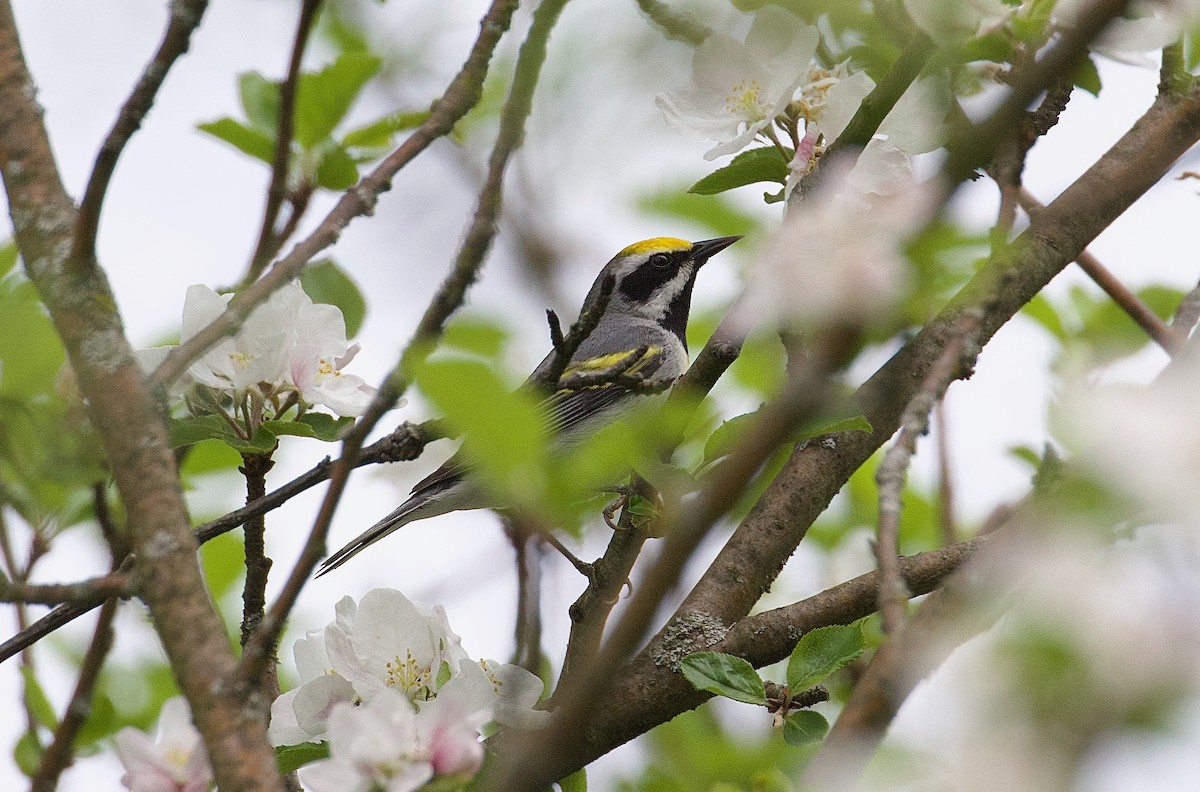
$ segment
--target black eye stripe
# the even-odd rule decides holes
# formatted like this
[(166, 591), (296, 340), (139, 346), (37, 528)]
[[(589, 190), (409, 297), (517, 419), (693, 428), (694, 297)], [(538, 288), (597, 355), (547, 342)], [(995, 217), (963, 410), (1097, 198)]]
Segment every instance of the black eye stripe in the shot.
[[(657, 288), (673, 279), (678, 273), (678, 266), (658, 267), (648, 260), (623, 279), (620, 286), (620, 290), (625, 297), (634, 302), (646, 301)], [(678, 264), (678, 258), (673, 263)]]

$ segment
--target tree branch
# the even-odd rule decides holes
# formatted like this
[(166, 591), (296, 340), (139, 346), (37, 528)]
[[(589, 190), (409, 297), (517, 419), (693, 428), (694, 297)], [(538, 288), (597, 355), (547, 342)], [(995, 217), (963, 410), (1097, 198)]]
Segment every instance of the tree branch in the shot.
[(10, 5), (0, 0), (0, 165), (17, 242), (27, 271), (59, 334), (107, 456), (128, 520), (132, 550), (137, 554), (138, 593), (148, 607), (175, 676), (190, 703), (196, 724), (204, 738), (217, 782), (225, 792), (280, 789), (273, 752), (266, 738), (267, 705), (230, 686), (215, 684), (233, 670), (234, 659), (219, 618), (203, 584), (174, 457), (156, 395), (137, 364), (123, 331), (114, 296), (100, 267), (73, 268), (70, 259), (77, 213), (61, 182), (31, 78), (22, 53)]
[[(1169, 355), (1174, 356), (1181, 348), (1183, 339), (1177, 331), (1162, 320), (1091, 253), (1085, 249), (1076, 257), (1076, 263), (1101, 289)], [(1030, 217), (1045, 208), (1027, 189), (1021, 189), (1019, 197), (1020, 204)]]
[(678, 713), (661, 699), (659, 664), (666, 632), (687, 620), (701, 619), (722, 629), (742, 619), (766, 591), (811, 524), (846, 481), (898, 427), (901, 412), (953, 335), (962, 312), (975, 307), (982, 310), (979, 340), (982, 345), (1108, 225), (1167, 172), (1170, 167), (1200, 136), (1200, 97), (1161, 96), (1109, 152), (1046, 208), (1011, 248), (1011, 255), (991, 259), (939, 314), (859, 389), (857, 400), (874, 429), (873, 433), (849, 432), (833, 435), (834, 444), (809, 444), (795, 451), (663, 630), (616, 676), (617, 684), (595, 708), (582, 744), (548, 757), (547, 773), (562, 776)]
[(122, 107), (114, 125), (108, 134), (97, 156), (76, 217), (71, 258), (72, 267), (81, 270), (96, 266), (95, 244), (103, 201), (118, 160), (126, 144), (140, 127), (169, 71), (177, 59), (188, 51), (191, 37), (200, 24), (208, 5), (207, 0), (173, 0), (168, 3), (169, 15), (167, 28), (157, 51), (145, 68), (136, 85)]

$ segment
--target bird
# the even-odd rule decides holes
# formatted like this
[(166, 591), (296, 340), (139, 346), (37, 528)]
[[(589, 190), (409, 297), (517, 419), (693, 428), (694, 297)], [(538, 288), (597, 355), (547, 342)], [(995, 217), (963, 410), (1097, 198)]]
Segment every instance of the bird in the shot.
[[(603, 267), (585, 298), (580, 317), (600, 306), (599, 317), (573, 353), (554, 390), (538, 404), (547, 422), (548, 433), (562, 443), (591, 434), (599, 427), (619, 420), (627, 410), (673, 384), (689, 366), (686, 333), (693, 289), (698, 271), (710, 258), (742, 238), (736, 235), (694, 242), (672, 237), (655, 237), (626, 246)], [(409, 497), (392, 512), (323, 561), (317, 577), (326, 574), (406, 524), (453, 511), (497, 507), (484, 487), (471, 480), (470, 461), (460, 452), (414, 486)], [(544, 381), (556, 366), (557, 351), (552, 349), (526, 381), (526, 387)], [(586, 380), (589, 373), (605, 378), (608, 372), (619, 372), (598, 383)]]

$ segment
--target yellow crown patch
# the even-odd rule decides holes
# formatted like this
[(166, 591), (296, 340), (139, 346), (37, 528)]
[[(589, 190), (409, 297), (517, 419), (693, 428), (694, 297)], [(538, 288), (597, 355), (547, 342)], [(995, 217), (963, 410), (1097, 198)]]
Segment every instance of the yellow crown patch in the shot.
[(618, 256), (638, 255), (656, 252), (672, 252), (691, 249), (692, 243), (682, 239), (667, 237), (657, 237), (634, 243), (621, 250)]

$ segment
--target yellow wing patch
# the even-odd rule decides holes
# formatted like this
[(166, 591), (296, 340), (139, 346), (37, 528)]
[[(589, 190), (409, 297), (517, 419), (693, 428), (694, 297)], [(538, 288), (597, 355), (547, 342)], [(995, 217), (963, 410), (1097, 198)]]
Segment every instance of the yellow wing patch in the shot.
[[(564, 372), (564, 376), (581, 373), (602, 371), (606, 369), (622, 367), (635, 354), (640, 350), (635, 349), (586, 359), (570, 365)], [(626, 375), (634, 375), (638, 373), (653, 360), (662, 353), (662, 346), (652, 345), (647, 347), (643, 353), (626, 368), (620, 372)], [(608, 387), (609, 383), (584, 387), (590, 388), (603, 387)]]
[(691, 249), (692, 243), (683, 239), (667, 237), (657, 237), (634, 243), (621, 250), (618, 256), (637, 255), (658, 252), (672, 252)]

